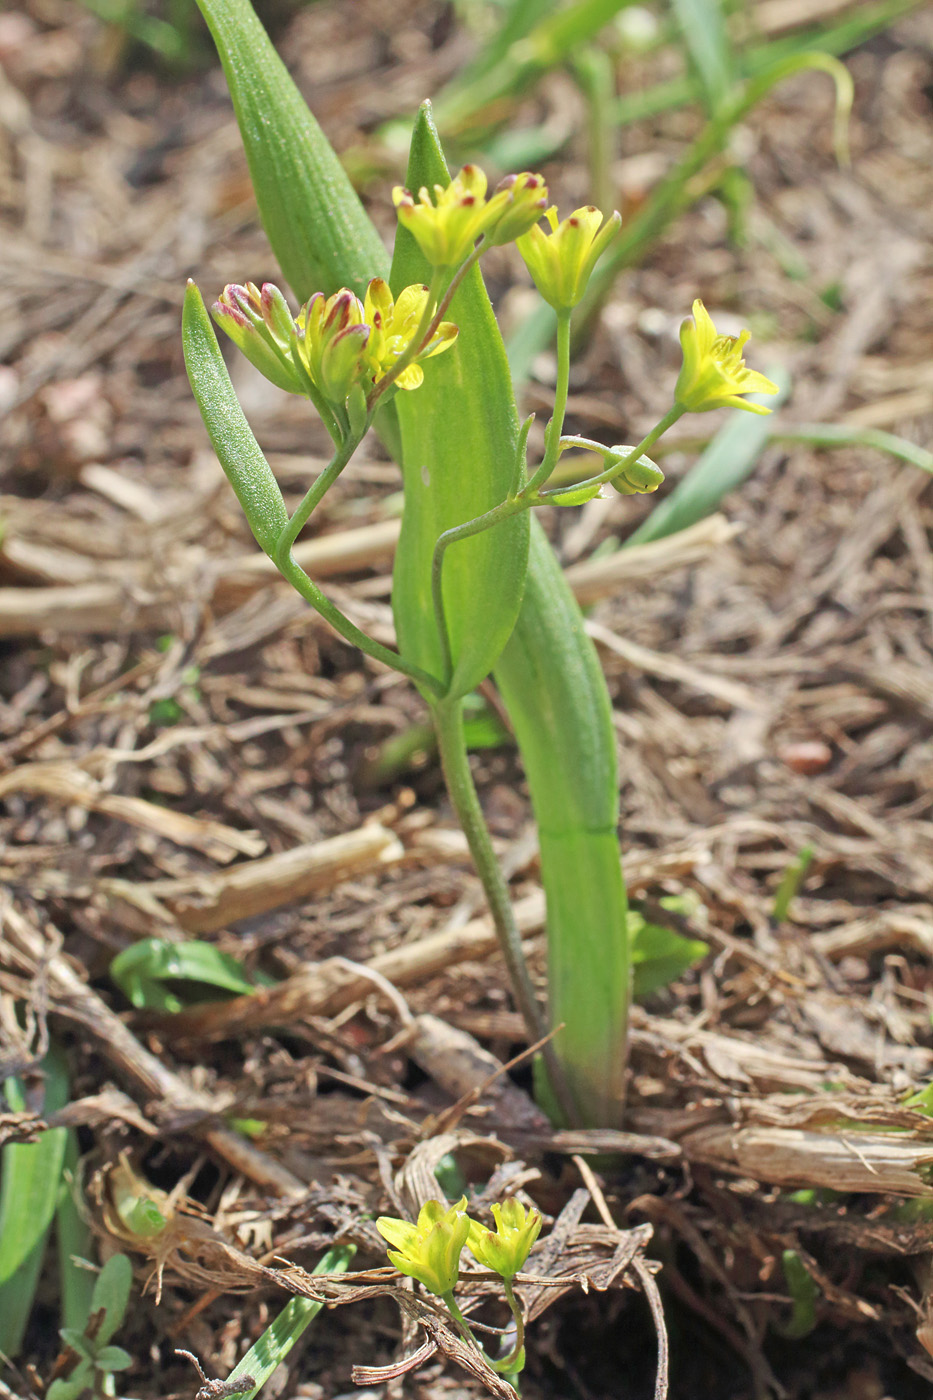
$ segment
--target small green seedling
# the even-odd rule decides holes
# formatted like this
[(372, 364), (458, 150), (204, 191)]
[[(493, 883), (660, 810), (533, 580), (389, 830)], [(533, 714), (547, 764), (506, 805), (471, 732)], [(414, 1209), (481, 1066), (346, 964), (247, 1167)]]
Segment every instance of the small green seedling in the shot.
[(111, 1257), (101, 1270), (94, 1287), (89, 1313), (82, 1328), (62, 1328), (60, 1334), (65, 1346), (56, 1362), (54, 1375), (46, 1393), (47, 1400), (75, 1400), (88, 1391), (94, 1398), (115, 1395), (114, 1374), (132, 1365), (132, 1358), (126, 1350), (111, 1343), (111, 1339), (124, 1320), (132, 1283), (132, 1268), (126, 1255), (118, 1254)]
[(208, 943), (197, 940), (175, 942), (151, 937), (130, 946), (115, 957), (110, 966), (111, 977), (133, 1006), (140, 1010), (174, 1013), (198, 997), (194, 994), (183, 999), (168, 987), (166, 983), (189, 983), (209, 991), (202, 993), (202, 1000), (214, 993), (243, 995), (255, 992), (255, 986), (237, 960)]

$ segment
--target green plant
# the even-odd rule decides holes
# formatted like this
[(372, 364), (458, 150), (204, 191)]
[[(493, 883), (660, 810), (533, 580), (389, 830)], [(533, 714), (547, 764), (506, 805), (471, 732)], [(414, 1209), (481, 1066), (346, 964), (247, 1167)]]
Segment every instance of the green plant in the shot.
[[(580, 505), (609, 483), (626, 493), (654, 490), (662, 475), (644, 454), (686, 410), (703, 411), (747, 392), (776, 387), (744, 368), (741, 343), (718, 335), (699, 303), (684, 330), (685, 363), (671, 409), (636, 448), (613, 448), (562, 433), (569, 374), (571, 317), (599, 255), (613, 240), (619, 220), (586, 208), (546, 231), (537, 226), (546, 193), (537, 177), (521, 175), (486, 198), (485, 180), (470, 166), (451, 182), (427, 107), (414, 126), (407, 184), (421, 195), (395, 194), (400, 220), (392, 266), (336, 159), (245, 0), (200, 0), (227, 74), (266, 232), (303, 309), (295, 317), (276, 288), (229, 287), (214, 312), (245, 352), (277, 382), (304, 394), (315, 404), (334, 442), (334, 457), (292, 516), (238, 404), (202, 300), (192, 284), (186, 298), (184, 337), (189, 376), (211, 439), (260, 545), (294, 586), (348, 641), (415, 681), (430, 708), (448, 787), (485, 887), (516, 997), (534, 1039), (544, 1033), (501, 871), (496, 864), (463, 743), (463, 698), (493, 670), (518, 739), (538, 822), (547, 906), (549, 1019), (556, 1034), (543, 1051), (542, 1095), (558, 1119), (613, 1126), (621, 1120), (631, 968), (618, 840), (615, 741), (605, 683), (578, 609), (532, 509), (542, 504)], [(372, 425), (403, 467), (405, 506), (393, 588), (398, 653), (366, 636), (302, 573), (291, 552), (293, 541)], [(542, 460), (527, 464), (528, 422), (520, 426), (500, 334), (476, 264), (485, 246), (515, 239), (558, 327), (558, 385)], [(572, 488), (547, 486), (562, 453), (572, 445), (597, 454), (600, 469)]]
[(514, 1276), (521, 1271), (542, 1227), (542, 1216), (537, 1209), (527, 1210), (515, 1197), (491, 1206), (496, 1230), (491, 1230), (466, 1215), (466, 1196), (449, 1207), (434, 1199), (424, 1204), (415, 1224), (393, 1217), (381, 1217), (376, 1221), (377, 1229), (394, 1248), (387, 1251), (391, 1263), (403, 1274), (417, 1280), (430, 1292), (443, 1300), (458, 1331), (468, 1345), (484, 1353), (455, 1298), (462, 1251), (466, 1246), (478, 1264), (500, 1277), (513, 1320), (515, 1337), (500, 1359), (488, 1358), (494, 1370), (514, 1380), (524, 1367), (524, 1317), (513, 1287)]
[(65, 1346), (56, 1363), (53, 1377), (47, 1391), (47, 1400), (75, 1400), (88, 1391), (96, 1398), (115, 1395), (113, 1375), (132, 1365), (132, 1357), (123, 1348), (111, 1344), (111, 1339), (124, 1320), (132, 1282), (132, 1268), (126, 1255), (116, 1253), (102, 1267), (95, 1283), (87, 1315), (82, 1326), (62, 1328), (60, 1334)]
[[(49, 1235), (63, 1191), (63, 1176), (69, 1145), (69, 1131), (62, 1127), (43, 1130), (35, 1142), (7, 1144), (0, 1154), (0, 1353), (15, 1358), (22, 1346), (24, 1333), (32, 1307)], [(68, 1102), (68, 1079), (62, 1056), (52, 1050), (40, 1065), (45, 1080), (41, 1111), (49, 1116)], [(21, 1078), (10, 1078), (3, 1087), (10, 1110), (21, 1113), (26, 1107), (26, 1088)]]
[[(237, 1364), (224, 1383), (208, 1383), (207, 1393), (253, 1400), (322, 1308), (323, 1303), (296, 1295), (285, 1306)], [(345, 1272), (355, 1252), (355, 1246), (338, 1246), (326, 1253), (312, 1271), (314, 1275), (336, 1274)], [(186, 1352), (180, 1352), (190, 1358), (198, 1368), (200, 1379), (205, 1379), (195, 1358)]]

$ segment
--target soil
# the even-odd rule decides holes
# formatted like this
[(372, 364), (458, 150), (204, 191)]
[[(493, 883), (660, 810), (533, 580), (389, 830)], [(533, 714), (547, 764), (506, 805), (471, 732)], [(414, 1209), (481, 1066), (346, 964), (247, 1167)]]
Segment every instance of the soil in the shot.
[[(554, 1134), (532, 1106), (527, 1066), (487, 1080), (526, 1045), (415, 693), (398, 678), (358, 655), (266, 571), (207, 441), (183, 371), (178, 319), (187, 276), (213, 297), (229, 281), (275, 279), (221, 73), (199, 26), (176, 65), (68, 0), (27, 0), (0, 15), (2, 538), (0, 542), (0, 1021), (4, 1074), (27, 1071), (52, 1035), (67, 1057), (91, 1223), (106, 1248), (130, 1252), (138, 1284), (120, 1341), (135, 1359), (117, 1385), (137, 1398), (195, 1395), (199, 1382), (179, 1346), (223, 1378), (333, 1241), (357, 1244), (355, 1294), (337, 1293), (262, 1394), (481, 1396), (484, 1380), (435, 1355), (411, 1376), (352, 1381), (351, 1367), (390, 1367), (425, 1339), (383, 1256), (371, 1217), (412, 1206), (421, 1177), (448, 1150), (482, 1200), (519, 1188), (546, 1213), (552, 1263), (595, 1285), (534, 1286), (524, 1395), (638, 1400), (655, 1394), (657, 1343), (647, 1297), (656, 1278), (671, 1344), (672, 1397), (914, 1400), (933, 1380), (929, 1285), (933, 1144), (924, 1114), (905, 1105), (933, 1072), (933, 501), (926, 472), (870, 447), (774, 442), (693, 542), (622, 578), (573, 569), (634, 531), (657, 499), (614, 496), (545, 522), (583, 598), (609, 681), (620, 745), (625, 866), (636, 908), (708, 944), (708, 956), (635, 1010), (627, 1139)], [(831, 84), (816, 73), (786, 81), (734, 133), (732, 175), (711, 181), (616, 287), (574, 365), (569, 430), (636, 442), (667, 408), (678, 364), (677, 326), (699, 295), (726, 330), (751, 325), (750, 364), (791, 377), (780, 429), (818, 422), (891, 432), (928, 447), (933, 416), (933, 11), (921, 5), (845, 56), (856, 87), (848, 167), (833, 154)], [(486, 6), (327, 0), (261, 12), (387, 239), (404, 159), (379, 133), (443, 88), (475, 51)], [(360, 625), (391, 641), (390, 574), (401, 488), (395, 467), (368, 441), (315, 516), (309, 568)], [(107, 971), (116, 953), (154, 936), (203, 939), (281, 984), (277, 991), (160, 1016), (133, 1010)], [(540, 888), (534, 832), (519, 762), (507, 739), (474, 755), (476, 777), (543, 987)], [(237, 390), (290, 502), (326, 458), (326, 436), (305, 410), (231, 357)], [(564, 123), (567, 139), (542, 168), (562, 211), (589, 200), (585, 107), (568, 73), (553, 71), (504, 115), (511, 130)], [(699, 109), (687, 105), (620, 128), (610, 169), (614, 200), (630, 216), (700, 128)], [(121, 1170), (185, 1200), (158, 1260), (140, 1237), (114, 1236), (113, 1193)], [(50, 1266), (7, 1393), (40, 1395), (57, 1351), (57, 1282)], [(662, 465), (674, 484), (725, 420), (718, 413), (680, 423)], [(506, 250), (489, 267), (506, 330), (527, 315), (527, 277)], [(681, 71), (676, 47), (619, 63), (620, 90), (630, 94)], [(794, 1339), (786, 1250), (815, 1284), (815, 1329)], [(814, 17), (792, 0), (759, 0), (745, 20), (774, 37)], [(546, 420), (554, 365), (539, 355), (522, 404)], [(778, 884), (803, 851), (811, 856), (786, 918), (773, 915)], [(821, 4), (821, 24), (866, 7)]]

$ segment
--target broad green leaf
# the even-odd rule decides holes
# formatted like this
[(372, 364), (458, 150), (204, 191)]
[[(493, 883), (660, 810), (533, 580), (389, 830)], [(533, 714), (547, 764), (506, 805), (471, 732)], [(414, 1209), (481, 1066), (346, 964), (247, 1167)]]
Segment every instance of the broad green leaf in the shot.
[(366, 215), (341, 164), (275, 50), (248, 0), (197, 0), (219, 52), (235, 110), (263, 225), (285, 277), (301, 302), (318, 290), (331, 291), (344, 284), (361, 295), (372, 276), (385, 275), (389, 260), (376, 230)]
[[(455, 296), (448, 315), (461, 329), (454, 349), (427, 366), (423, 387), (395, 399), (402, 442), (405, 504), (393, 583), (393, 605), (401, 652), (429, 672), (442, 675), (442, 648), (435, 624), (430, 584), (435, 542), (444, 531), (475, 518), (503, 502), (509, 492), (518, 440), (518, 418), (501, 336), (478, 269), (472, 269)], [(454, 665), (450, 696), (465, 695), (487, 676), (511, 633), (520, 605), (527, 561), (528, 521), (526, 512), (448, 548), (444, 562), (443, 594)], [(423, 104), (414, 127), (407, 183), (410, 189), (450, 183), (428, 104)], [(411, 234), (399, 227), (390, 283), (396, 296), (403, 286), (428, 281), (431, 272)]]
[(269, 466), (251, 431), (232, 386), (211, 322), (197, 287), (190, 281), (185, 298), (183, 321), (183, 343), (186, 367), (192, 390), (219, 461), (244, 511), (253, 534), (264, 551), (270, 555), (289, 520), (281, 492)]
[(167, 980), (191, 982), (220, 991), (240, 995), (251, 993), (256, 989), (239, 962), (210, 944), (196, 940), (181, 942), (152, 938), (130, 946), (115, 957), (110, 965), (110, 976), (137, 1009), (178, 1012), (188, 1003), (161, 985)]
[(95, 1354), (95, 1365), (98, 1370), (111, 1373), (129, 1368), (132, 1364), (133, 1358), (123, 1347), (111, 1345), (103, 1348)]
[(551, 1025), (566, 1023), (555, 1042), (586, 1123), (614, 1127), (621, 1122), (630, 973), (625, 894), (617, 835), (618, 807), (616, 740), (608, 692), (595, 649), (585, 632), (582, 615), (538, 520), (533, 520), (525, 597), (515, 629), (494, 671), (519, 743), (539, 831), (542, 875), (547, 903), (549, 1013)]

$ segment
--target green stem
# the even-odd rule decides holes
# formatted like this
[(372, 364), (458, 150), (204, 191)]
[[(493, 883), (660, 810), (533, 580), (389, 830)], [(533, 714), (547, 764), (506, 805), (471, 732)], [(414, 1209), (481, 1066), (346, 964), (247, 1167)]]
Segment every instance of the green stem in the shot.
[[(437, 540), (433, 554), (431, 582), (434, 617), (441, 645), (444, 682), (449, 686), (452, 670), (452, 657), (442, 590), (444, 557), (448, 548), (455, 543), (489, 529), (525, 509), (548, 503), (549, 498), (566, 490), (565, 486), (549, 492), (537, 490), (538, 486), (552, 474), (560, 454), (567, 446), (579, 446), (607, 456), (610, 449), (578, 437), (562, 437), (560, 433), (566, 404), (567, 388), (566, 375), (559, 374), (555, 413), (549, 425), (545, 454), (541, 464), (523, 489), (482, 515), (444, 532)], [(677, 403), (639, 444), (601, 473), (578, 484), (582, 487), (599, 485), (621, 475), (663, 435), (687, 411)], [(569, 357), (569, 316), (564, 316), (559, 324), (558, 343)], [(565, 356), (559, 349), (559, 367)]]
[(312, 581), (290, 553), (285, 559), (275, 559), (280, 572), (303, 598), (323, 616), (340, 636), (374, 659), (404, 675), (439, 699), (446, 689), (437, 678), (361, 631), (322, 592)]
[(280, 560), (287, 558), (297, 538), (313, 511), (348, 463), (365, 435), (365, 431), (342, 442), (338, 446), (331, 461), (314, 482), (291, 517), (288, 524), (276, 543), (275, 562), (281, 570)]
[[(507, 885), (495, 855), (470, 768), (463, 730), (462, 699), (442, 699), (431, 706), (447, 788), (468, 842), (472, 857), (485, 892), (516, 1002), (524, 1020), (531, 1044), (544, 1040), (547, 1034), (545, 1022), (532, 986), (510, 900)], [(579, 1115), (551, 1041), (547, 1040), (542, 1047), (542, 1056), (552, 1087), (565, 1119), (572, 1125), (579, 1125)]]
[[(624, 458), (597, 475), (579, 482), (581, 488), (590, 487), (607, 482), (621, 475), (663, 435), (687, 410), (676, 402), (671, 409), (637, 446), (631, 449)], [(536, 503), (547, 503), (548, 497), (555, 494), (560, 494), (567, 488), (556, 488), (551, 492), (539, 492)], [(569, 445), (578, 445), (575, 439), (563, 439)]]
[(483, 1349), (470, 1328), (451, 1291), (441, 1296), (442, 1297), (461, 1335), (466, 1342), (476, 1348), (481, 1354), (485, 1355)]
[(515, 1374), (513, 1369), (521, 1357), (524, 1347), (524, 1321), (522, 1309), (515, 1296), (511, 1279), (503, 1277), (503, 1287), (516, 1327), (516, 1335), (515, 1344), (509, 1356), (494, 1363), (494, 1369), (501, 1374), (507, 1375)]
[(449, 688), (453, 672), (453, 663), (442, 590), (444, 556), (449, 546), (454, 543), (480, 533), (526, 509), (530, 503), (520, 497), (507, 499), (482, 515), (444, 532), (436, 542), (432, 559), (431, 587), (434, 616), (442, 652), (443, 677), (445, 688)]
[(569, 392), (571, 310), (558, 311), (556, 342), (557, 366), (557, 380), (553, 413), (546, 432), (545, 451), (542, 461), (524, 489), (523, 495), (533, 496), (553, 472), (560, 454), (560, 443)]

